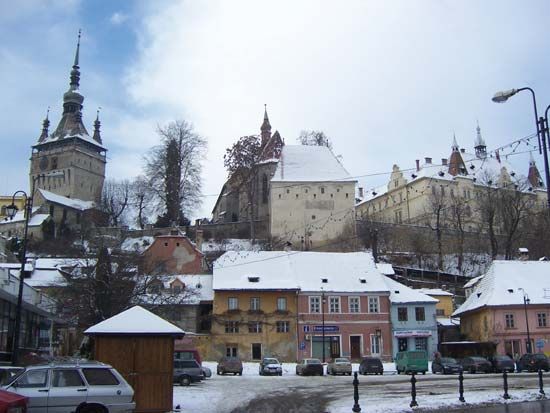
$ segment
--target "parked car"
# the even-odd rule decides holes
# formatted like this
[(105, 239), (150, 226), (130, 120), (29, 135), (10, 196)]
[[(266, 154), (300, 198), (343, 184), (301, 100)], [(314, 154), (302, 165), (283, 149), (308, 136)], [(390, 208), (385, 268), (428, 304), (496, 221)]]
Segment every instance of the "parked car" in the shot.
[(383, 375), (383, 366), (382, 362), (379, 358), (375, 357), (364, 357), (361, 362), (359, 366), (359, 374), (365, 375), (368, 374), (378, 374)]
[(28, 397), (28, 413), (37, 413), (46, 411), (45, 406), (48, 412), (68, 412), (77, 411), (90, 413), (94, 412), (123, 413), (131, 412), (135, 409), (134, 392), (132, 388), (112, 366), (98, 362), (86, 361), (77, 362), (55, 362), (29, 366), (4, 387), (7, 390)]
[(259, 375), (275, 375), (282, 376), (282, 365), (277, 359), (273, 358), (263, 358), (259, 366)]
[(332, 362), (327, 365), (327, 374), (334, 375), (339, 375), (337, 374), (346, 375), (352, 375), (352, 366), (350, 360), (346, 358), (342, 357), (343, 358), (335, 358)]
[(497, 373), (506, 372), (515, 372), (515, 363), (513, 359), (506, 355), (497, 355), (490, 358), (490, 362), (492, 363), (493, 371)]
[(0, 390), (0, 413), (26, 413), (27, 411), (28, 398), (24, 396), (11, 392), (3, 390)]
[(315, 375), (324, 376), (324, 367), (320, 360), (315, 358), (306, 358), (296, 365), (296, 375)]
[(520, 372), (526, 370), (532, 372), (541, 369), (547, 372), (550, 370), (550, 366), (548, 358), (545, 354), (541, 353), (532, 353), (523, 355), (517, 362), (517, 371)]
[(432, 371), (435, 375), (436, 373), (449, 374), (457, 374), (463, 371), (463, 367), (460, 365), (456, 359), (447, 357), (437, 357), (432, 362)]
[(205, 366), (201, 366), (201, 368), (202, 374), (204, 378), (210, 378), (212, 376), (212, 372), (211, 369)]
[(202, 364), (202, 360), (198, 351), (199, 350), (193, 349), (182, 349), (176, 348), (174, 352), (174, 359), (181, 360), (196, 360), (201, 366)]
[(428, 357), (426, 351), (417, 350), (412, 351), (408, 351), (398, 352), (395, 359), (396, 369), (398, 374), (403, 373), (407, 374), (412, 372), (425, 374), (428, 369)]
[(236, 357), (222, 357), (218, 363), (217, 368), (217, 375), (223, 375), (226, 373), (230, 373), (242, 375), (243, 369), (242, 361)]
[(200, 382), (204, 377), (202, 368), (196, 360), (174, 360), (173, 382), (178, 383), (183, 386), (188, 386), (192, 383)]
[(18, 375), (26, 369), (24, 367), (6, 366), (0, 366), (0, 386), (4, 385), (12, 381), (14, 377)]
[(461, 360), (461, 364), (465, 372), (474, 373), (481, 372), (488, 373), (492, 372), (493, 368), (492, 364), (486, 359), (482, 357), (472, 356), (474, 357), (466, 357)]

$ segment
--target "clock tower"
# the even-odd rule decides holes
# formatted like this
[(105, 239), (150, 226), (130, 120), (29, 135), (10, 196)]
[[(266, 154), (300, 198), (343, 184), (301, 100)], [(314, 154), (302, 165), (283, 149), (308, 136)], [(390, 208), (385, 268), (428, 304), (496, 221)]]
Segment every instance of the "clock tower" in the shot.
[(105, 177), (106, 153), (107, 149), (103, 146), (100, 131), (99, 110), (94, 125), (94, 134), (90, 136), (82, 121), (82, 112), (84, 97), (79, 91), (80, 73), (79, 63), (80, 31), (74, 61), (70, 75), (70, 86), (63, 96), (63, 113), (58, 125), (54, 132), (49, 135), (49, 113), (43, 123), (42, 132), (37, 142), (32, 148), (30, 171), (31, 184), (33, 179), (41, 174), (52, 172), (62, 172), (38, 178), (36, 182), (36, 189), (41, 189), (64, 197), (99, 203)]

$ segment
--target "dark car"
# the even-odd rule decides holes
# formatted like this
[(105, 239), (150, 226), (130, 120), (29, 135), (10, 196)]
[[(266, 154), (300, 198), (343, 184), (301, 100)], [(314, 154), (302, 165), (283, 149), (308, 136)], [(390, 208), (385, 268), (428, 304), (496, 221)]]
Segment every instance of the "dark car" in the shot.
[(447, 357), (441, 357), (433, 360), (432, 365), (432, 373), (437, 374), (435, 373), (450, 374), (457, 374), (463, 371), (463, 367), (460, 365), (456, 359)]
[(216, 370), (218, 375), (223, 375), (226, 373), (232, 373), (235, 375), (241, 375), (242, 377), (243, 367), (242, 362), (239, 358), (235, 357), (222, 357), (219, 362)]
[(173, 382), (178, 383), (183, 386), (188, 386), (192, 383), (200, 382), (204, 377), (203, 372), (201, 367), (197, 361), (188, 359), (189, 360), (174, 360)]
[(492, 364), (486, 359), (482, 357), (478, 357), (474, 356), (475, 357), (467, 357), (461, 360), (461, 364), (465, 372), (474, 373), (481, 372), (488, 373), (492, 372), (493, 368)]
[(499, 373), (506, 371), (507, 372), (515, 372), (515, 363), (513, 359), (506, 355), (498, 355), (491, 358), (490, 360), (492, 364), (494, 372)]
[(368, 374), (374, 374), (379, 375), (377, 374), (383, 375), (383, 365), (380, 359), (376, 357), (364, 357), (361, 362), (359, 366), (359, 374), (365, 375)]
[(273, 358), (263, 358), (259, 366), (259, 375), (275, 375), (282, 376), (282, 365), (277, 359)]
[(531, 372), (536, 371), (540, 369), (548, 372), (550, 369), (550, 364), (548, 358), (545, 354), (541, 353), (533, 353), (524, 355), (517, 361), (517, 371), (520, 372), (526, 370)]
[(323, 365), (319, 359), (312, 358), (302, 359), (302, 361), (296, 365), (296, 375), (318, 375), (323, 376), (324, 372), (324, 368)]

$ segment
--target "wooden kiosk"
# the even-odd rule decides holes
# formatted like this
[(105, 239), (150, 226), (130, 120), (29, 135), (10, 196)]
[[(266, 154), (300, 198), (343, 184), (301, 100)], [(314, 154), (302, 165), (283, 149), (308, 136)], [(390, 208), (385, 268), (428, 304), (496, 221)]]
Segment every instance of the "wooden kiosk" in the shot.
[(93, 338), (93, 347), (92, 354), (94, 359), (111, 365), (119, 371), (133, 388), (135, 393), (136, 412), (168, 412), (173, 410), (173, 373), (174, 339), (184, 337), (184, 331), (140, 306), (135, 306), (95, 325), (86, 330), (85, 334)]

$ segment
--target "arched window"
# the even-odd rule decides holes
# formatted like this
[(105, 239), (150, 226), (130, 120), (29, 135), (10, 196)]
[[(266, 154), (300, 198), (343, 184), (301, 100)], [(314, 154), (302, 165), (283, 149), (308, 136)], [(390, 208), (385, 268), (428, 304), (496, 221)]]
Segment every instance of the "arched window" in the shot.
[(262, 179), (262, 201), (264, 204), (268, 202), (268, 182), (267, 175), (265, 174), (263, 174)]

